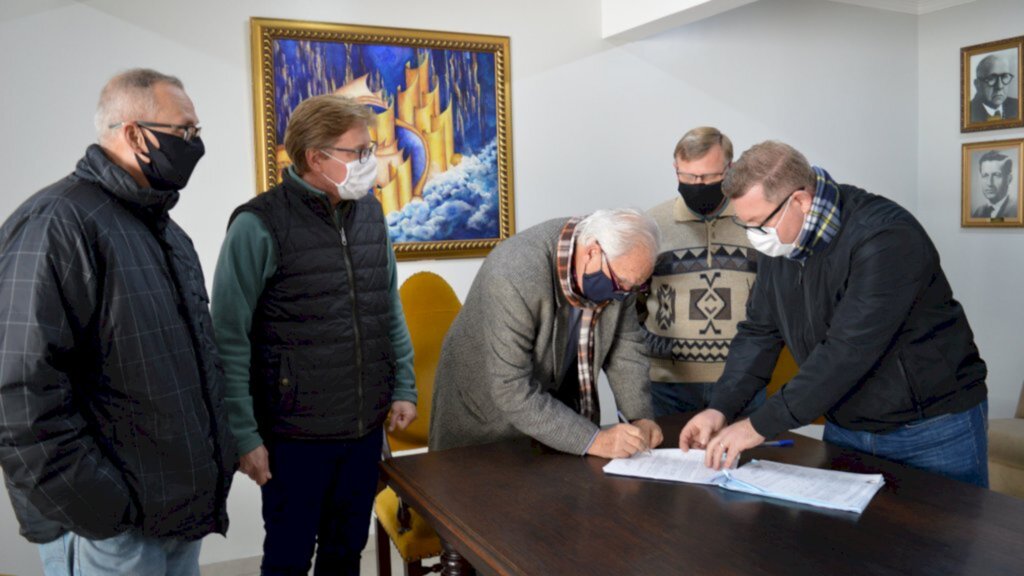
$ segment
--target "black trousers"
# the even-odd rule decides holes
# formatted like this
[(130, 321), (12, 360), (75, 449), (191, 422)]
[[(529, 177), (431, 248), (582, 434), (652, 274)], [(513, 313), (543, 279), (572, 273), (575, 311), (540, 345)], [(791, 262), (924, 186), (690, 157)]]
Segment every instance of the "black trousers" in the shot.
[(360, 439), (341, 441), (310, 441), (278, 440), (268, 443), (271, 478), (262, 488), (263, 514), (266, 535), (261, 571), (264, 576), (308, 575), (315, 548), (316, 554), (314, 575), (358, 575), (361, 553), (367, 542), (371, 511), (379, 475), (378, 470), (382, 444), (382, 428), (377, 428)]

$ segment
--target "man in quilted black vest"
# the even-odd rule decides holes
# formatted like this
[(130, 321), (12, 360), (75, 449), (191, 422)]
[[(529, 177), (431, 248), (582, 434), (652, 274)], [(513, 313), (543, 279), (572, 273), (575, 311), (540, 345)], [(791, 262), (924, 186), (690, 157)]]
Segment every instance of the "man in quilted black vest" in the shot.
[(348, 98), (327, 94), (306, 99), (292, 112), (285, 135), (285, 149), (294, 163), (285, 170), (282, 183), (239, 207), (232, 216), (215, 273), (213, 311), (217, 342), (224, 360), (231, 427), (239, 444), (242, 470), (262, 487), (265, 534), (262, 575), (307, 574), (316, 548), (315, 574), (358, 574), (361, 551), (366, 542), (382, 442), (382, 428), (390, 408), (392, 428), (405, 428), (416, 416), (412, 346), (398, 294), (396, 264), (380, 203), (369, 191), (377, 178), (375, 147), (369, 136), (370, 110)]

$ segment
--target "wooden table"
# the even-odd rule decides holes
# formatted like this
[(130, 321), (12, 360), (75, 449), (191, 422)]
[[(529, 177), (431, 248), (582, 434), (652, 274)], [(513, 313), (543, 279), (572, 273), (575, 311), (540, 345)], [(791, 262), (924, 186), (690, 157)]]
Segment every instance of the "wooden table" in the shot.
[[(446, 542), (445, 573), (459, 574), (462, 558), (483, 574), (559, 575), (692, 574), (811, 575), (862, 574), (993, 575), (1024, 574), (1024, 501), (796, 435), (784, 435), (795, 440), (794, 448), (754, 448), (742, 456), (837, 470), (884, 474), (886, 484), (860, 516), (735, 493), (708, 486), (666, 483), (604, 475), (601, 468), (608, 460), (549, 452), (527, 439), (396, 458), (380, 464), (388, 482), (402, 498), (426, 517)], [(663, 420), (667, 446), (675, 446), (684, 417)]]

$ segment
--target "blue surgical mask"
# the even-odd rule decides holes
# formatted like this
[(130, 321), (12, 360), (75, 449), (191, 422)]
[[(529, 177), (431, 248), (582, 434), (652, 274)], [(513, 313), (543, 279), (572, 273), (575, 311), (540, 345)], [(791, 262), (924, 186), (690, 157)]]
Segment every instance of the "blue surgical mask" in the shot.
[(582, 292), (584, 297), (593, 302), (602, 302), (610, 300), (623, 301), (629, 293), (616, 292), (614, 283), (611, 278), (607, 276), (600, 270), (592, 273), (584, 273), (582, 279)]

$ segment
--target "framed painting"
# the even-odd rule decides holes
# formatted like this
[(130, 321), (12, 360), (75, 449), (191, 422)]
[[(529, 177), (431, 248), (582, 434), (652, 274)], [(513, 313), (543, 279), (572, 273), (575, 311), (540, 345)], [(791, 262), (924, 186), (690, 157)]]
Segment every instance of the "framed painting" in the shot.
[(1024, 227), (1021, 209), (1024, 190), (1021, 181), (1021, 166), (1024, 161), (1024, 139), (1007, 140), (963, 144), (962, 177), (962, 213), (961, 226), (966, 227)]
[(1021, 101), (1022, 75), (1022, 48), (1024, 44), (1024, 37), (1018, 37), (961, 48), (961, 132), (968, 132), (1024, 126)]
[(368, 106), (375, 113), (369, 129), (377, 148), (378, 171), (374, 191), (383, 208), (398, 259), (477, 257), (485, 255), (500, 241), (514, 234), (513, 180), (508, 37), (298, 21), (251, 18), (257, 184), (261, 193), (279, 183), (284, 170), (291, 162), (282, 144), (291, 111), (306, 97), (330, 93), (348, 96)]

